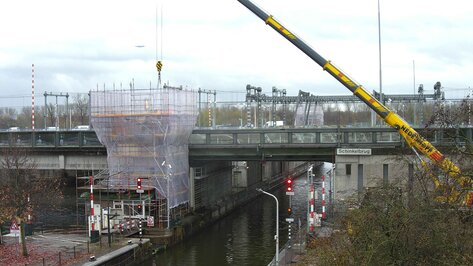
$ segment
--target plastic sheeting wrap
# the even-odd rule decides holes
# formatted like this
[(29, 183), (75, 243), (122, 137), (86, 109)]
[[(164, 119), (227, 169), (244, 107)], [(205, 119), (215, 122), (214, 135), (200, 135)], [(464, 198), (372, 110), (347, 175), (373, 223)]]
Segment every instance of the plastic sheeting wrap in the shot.
[(196, 106), (197, 101), (196, 92), (177, 88), (164, 87), (163, 89), (116, 91), (91, 91), (91, 122), (101, 143), (107, 147), (109, 174), (108, 187), (119, 189), (136, 189), (136, 179), (141, 176), (144, 189), (156, 189), (158, 198), (167, 198), (169, 209), (189, 200), (188, 188), (189, 184), (188, 140), (196, 121), (198, 113)]
[(297, 106), (295, 114), (294, 125), (295, 127), (316, 126), (324, 126), (324, 113), (322, 105), (318, 104), (315, 104), (311, 102), (305, 102)]

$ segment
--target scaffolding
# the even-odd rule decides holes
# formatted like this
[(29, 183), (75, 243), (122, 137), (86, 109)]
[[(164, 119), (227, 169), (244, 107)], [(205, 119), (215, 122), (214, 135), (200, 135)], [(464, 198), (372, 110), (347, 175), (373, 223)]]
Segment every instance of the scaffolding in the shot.
[(170, 210), (189, 201), (189, 190), (188, 140), (197, 119), (197, 97), (194, 91), (164, 85), (161, 89), (134, 90), (91, 91), (91, 123), (100, 141), (107, 149), (107, 159), (109, 170), (109, 177), (107, 181), (107, 189), (118, 190), (137, 190), (137, 178), (141, 178), (143, 190), (155, 192), (155, 198), (158, 202), (159, 216), (160, 221), (166, 221), (169, 228)]

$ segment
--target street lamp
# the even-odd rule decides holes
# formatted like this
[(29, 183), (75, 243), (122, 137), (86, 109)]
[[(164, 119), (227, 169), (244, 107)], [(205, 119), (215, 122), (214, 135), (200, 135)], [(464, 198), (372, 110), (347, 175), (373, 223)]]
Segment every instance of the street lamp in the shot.
[[(167, 196), (166, 194), (167, 200), (167, 228), (170, 229), (170, 214), (169, 197), (170, 199), (169, 192), (169, 180), (172, 173), (172, 171), (171, 173), (172, 168), (171, 164), (167, 164), (168, 168), (170, 169), (168, 174), (166, 174), (166, 182), (167, 180), (166, 188), (167, 192), (166, 190)], [(167, 161), (163, 161), (161, 165), (162, 166), (164, 166), (166, 162)], [(169, 170), (165, 171), (168, 172), (168, 171)]]
[(107, 232), (108, 244), (110, 248), (111, 246), (111, 239), (110, 222), (110, 196), (109, 192), (110, 192), (109, 184), (111, 176), (110, 175), (107, 179)]
[(278, 265), (279, 263), (279, 205), (277, 197), (265, 191), (260, 188), (256, 189), (256, 190), (274, 198), (276, 202), (276, 235), (274, 236), (275, 242), (276, 240), (275, 259), (275, 265)]

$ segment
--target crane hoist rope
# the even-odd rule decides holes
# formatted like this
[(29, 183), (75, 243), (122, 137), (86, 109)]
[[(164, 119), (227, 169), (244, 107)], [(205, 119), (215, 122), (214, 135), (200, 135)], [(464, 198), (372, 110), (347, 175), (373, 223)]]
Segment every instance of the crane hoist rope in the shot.
[[(161, 35), (160, 44), (158, 45), (158, 7), (156, 5), (156, 45), (156, 66), (155, 64), (158, 74), (158, 87), (162, 86), (161, 85), (161, 72), (163, 65), (162, 60), (163, 62), (163, 11), (162, 2), (161, 4), (161, 9), (160, 20), (161, 18), (160, 25), (160, 29)], [(160, 51), (160, 58), (158, 58), (158, 46)]]

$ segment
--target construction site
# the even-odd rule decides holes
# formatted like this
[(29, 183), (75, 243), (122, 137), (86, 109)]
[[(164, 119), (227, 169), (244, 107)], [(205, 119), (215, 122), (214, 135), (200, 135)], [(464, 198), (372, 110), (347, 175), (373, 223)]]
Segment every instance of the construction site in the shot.
[[(105, 216), (96, 215), (95, 223), (106, 220), (107, 212), (110, 213), (110, 227), (123, 230), (125, 219), (133, 219), (146, 220), (160, 228), (169, 228), (172, 218), (187, 211), (189, 198), (189, 169), (187, 141), (196, 122), (197, 115), (196, 102), (196, 92), (173, 87), (164, 86), (160, 89), (107, 91), (92, 91), (90, 96), (91, 104), (91, 123), (101, 143), (106, 147), (108, 168), (93, 176), (88, 180), (93, 195), (93, 189), (107, 191), (110, 208), (104, 209)], [(98, 228), (106, 228), (108, 224), (104, 223)]]

